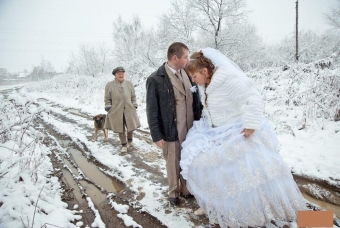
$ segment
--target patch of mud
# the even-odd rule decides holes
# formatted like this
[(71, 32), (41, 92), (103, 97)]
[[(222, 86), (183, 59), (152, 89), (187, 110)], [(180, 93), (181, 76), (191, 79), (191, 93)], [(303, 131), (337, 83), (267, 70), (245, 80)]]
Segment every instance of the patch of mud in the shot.
[[(137, 193), (130, 190), (131, 182), (121, 183), (116, 177), (108, 176), (112, 181), (121, 185), (122, 189), (116, 193), (113, 199), (116, 203), (130, 205), (128, 215), (132, 217), (136, 222), (144, 227), (165, 227), (160, 221), (144, 211), (142, 207), (137, 201), (144, 199), (145, 193), (142, 188)], [(127, 155), (121, 156), (129, 156), (129, 161), (133, 162), (134, 170), (137, 175), (148, 175), (148, 179), (153, 182), (167, 187), (167, 181), (164, 175), (164, 168), (159, 166), (155, 165), (155, 161), (161, 159), (159, 153), (155, 150), (139, 153), (136, 148), (131, 148)], [(300, 177), (294, 176), (298, 184), (301, 191), (305, 194), (311, 195), (313, 198), (320, 194), (322, 202), (332, 203), (338, 205), (339, 199), (339, 189), (335, 188), (324, 183), (316, 183), (311, 180)], [(161, 201), (162, 207), (158, 209), (170, 213), (174, 212), (180, 214), (184, 212), (180, 208), (190, 208), (193, 210), (187, 213), (186, 217), (197, 226), (214, 228), (218, 228), (218, 225), (213, 226), (209, 224), (207, 216), (195, 216), (192, 212), (199, 208), (194, 198), (190, 199), (181, 198), (179, 208), (173, 208), (167, 201), (167, 192), (163, 191), (162, 196), (156, 195), (155, 199)], [(99, 210), (103, 220), (108, 227), (125, 227), (122, 223), (121, 219), (117, 218), (117, 213), (107, 202), (100, 205)], [(96, 166), (103, 172), (111, 170), (97, 161), (92, 157), (87, 154), (91, 154), (88, 148), (82, 142), (72, 143), (70, 145), (81, 153), (79, 156), (84, 156), (88, 161)], [(135, 136), (136, 137), (147, 142), (148, 144), (153, 145), (149, 132), (137, 130)], [(317, 184), (322, 189), (330, 192), (333, 198), (327, 193), (315, 194), (315, 185), (312, 184)], [(110, 138), (108, 143), (115, 147), (119, 147), (119, 142), (116, 138)], [(51, 128), (45, 124), (46, 130), (55, 137), (59, 135)], [(76, 124), (76, 122), (58, 114), (54, 115), (65, 121)], [(271, 227), (288, 227), (287, 223), (278, 225), (273, 222)], [(91, 136), (93, 129), (85, 127), (89, 135), (88, 139), (92, 140)], [(84, 114), (79, 115), (86, 118), (93, 118), (88, 115)], [(91, 221), (91, 215), (84, 214)], [(72, 196), (76, 201), (78, 196)], [(311, 208), (315, 210), (320, 210), (320, 208)], [(84, 211), (88, 206), (84, 205)], [(64, 137), (71, 141), (66, 135)], [(152, 165), (145, 163), (150, 162)], [(114, 175), (120, 175), (118, 173)], [(72, 160), (72, 158), (67, 159)]]
[(93, 211), (89, 208), (87, 203), (85, 199), (83, 198), (77, 185), (75, 182), (71, 183), (69, 183), (66, 179), (70, 180), (70, 178), (67, 178), (67, 175), (71, 175), (63, 170), (63, 167), (52, 152), (50, 156), (52, 164), (54, 171), (54, 176), (57, 176), (61, 185), (62, 189), (64, 190), (62, 196), (62, 201), (66, 203), (68, 205), (67, 209), (71, 210), (75, 210), (75, 206), (78, 205), (77, 206), (76, 210), (80, 211), (83, 213), (78, 213), (82, 216), (81, 220), (79, 220), (76, 222), (82, 221), (84, 225), (88, 225), (90, 226), (93, 222), (95, 218)]
[(322, 208), (326, 210), (331, 210), (335, 214), (337, 218), (340, 218), (340, 189), (337, 187), (329, 184), (325, 181), (320, 181), (313, 179), (307, 177), (294, 175), (294, 178), (300, 190), (306, 199), (311, 202), (316, 204)]
[(122, 190), (122, 187), (116, 182), (107, 177), (105, 174), (100, 171), (96, 165), (83, 156), (83, 154), (78, 150), (74, 148), (68, 148), (67, 152), (70, 153), (77, 166), (77, 168), (81, 170), (82, 172), (83, 173), (95, 183), (100, 186), (106, 191), (104, 192), (111, 192), (115, 193)]
[[(131, 216), (135, 222), (144, 227), (156, 228), (161, 227), (166, 227), (156, 218), (142, 210), (142, 206), (138, 205), (135, 199), (144, 195), (142, 194), (136, 195), (136, 193), (131, 191), (126, 185), (114, 177), (106, 176), (102, 171), (99, 178), (104, 181), (100, 183), (106, 188), (97, 183), (98, 168), (105, 171), (109, 168), (101, 164), (92, 157), (86, 157), (87, 147), (79, 148), (79, 143), (75, 143), (67, 136), (60, 135), (52, 128), (48, 125), (43, 123), (46, 131), (58, 140), (59, 145), (65, 146), (70, 154), (70, 156), (65, 156), (61, 159), (57, 159), (56, 155), (60, 156), (61, 152), (56, 150), (51, 156), (53, 166), (64, 190), (63, 201), (68, 204), (68, 209), (73, 210), (75, 205), (78, 205), (77, 211), (83, 211), (81, 221), (86, 225), (91, 226), (95, 218), (93, 211), (89, 208), (88, 203), (85, 198), (86, 196), (90, 197), (96, 208), (99, 212), (102, 220), (108, 228), (118, 228), (125, 227), (123, 220), (118, 217), (119, 212), (113, 209), (109, 203), (107, 198), (109, 192), (115, 192), (113, 199), (117, 204), (129, 205), (129, 209), (127, 215)], [(78, 166), (86, 167), (90, 164), (97, 168), (95, 172), (93, 168), (88, 172), (83, 172)], [(46, 137), (44, 143), (48, 146), (56, 147), (53, 139)], [(87, 178), (78, 180), (81, 175)], [(96, 175), (91, 174), (96, 173)]]

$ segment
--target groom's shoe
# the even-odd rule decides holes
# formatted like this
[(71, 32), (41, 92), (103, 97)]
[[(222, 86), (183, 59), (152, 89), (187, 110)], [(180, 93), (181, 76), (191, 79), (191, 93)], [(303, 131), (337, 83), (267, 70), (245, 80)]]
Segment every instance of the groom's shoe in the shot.
[(178, 206), (179, 204), (179, 198), (178, 197), (174, 198), (170, 198), (169, 196), (168, 200), (172, 206)]

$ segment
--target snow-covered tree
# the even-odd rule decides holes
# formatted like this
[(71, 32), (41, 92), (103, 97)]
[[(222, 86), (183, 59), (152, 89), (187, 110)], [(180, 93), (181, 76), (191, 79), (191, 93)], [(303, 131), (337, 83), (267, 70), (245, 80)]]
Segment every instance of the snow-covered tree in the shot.
[(55, 69), (51, 62), (47, 60), (42, 57), (40, 64), (40, 66), (43, 72), (44, 76), (44, 78), (50, 78), (56, 74)]
[(340, 31), (340, 0), (338, 0), (337, 5), (331, 8), (330, 12), (326, 14), (324, 14), (325, 19), (328, 24), (333, 27), (333, 29)]
[(167, 46), (175, 41), (180, 41), (186, 44), (192, 52), (204, 47), (215, 47), (235, 61), (245, 70), (251, 68), (257, 67), (262, 64), (263, 58), (263, 42), (261, 37), (257, 34), (257, 30), (255, 26), (248, 22), (247, 17), (246, 5), (244, 0), (193, 0), (187, 1), (173, 0), (171, 9), (162, 15), (157, 34), (160, 40), (159, 44), (165, 54)]
[(252, 69), (263, 66), (263, 61), (268, 60), (264, 56), (263, 52), (265, 47), (263, 40), (257, 33), (257, 28), (246, 20), (242, 20), (239, 24), (234, 26), (230, 26), (230, 29), (227, 31), (223, 31), (222, 36), (223, 34), (225, 45), (221, 46), (220, 50), (233, 60), (238, 63), (243, 70), (247, 70)]
[(80, 46), (79, 53), (79, 59), (82, 67), (84, 71), (84, 74), (93, 76), (94, 78), (96, 74), (100, 72), (100, 62), (98, 58), (97, 59), (97, 55), (95, 47), (92, 45), (87, 44), (83, 44)]
[(44, 69), (40, 66), (35, 66), (30, 74), (32, 79), (35, 80), (43, 80), (44, 78), (44, 73), (45, 73)]
[(108, 72), (109, 68), (108, 63), (110, 60), (110, 48), (107, 44), (102, 42), (100, 42), (93, 44), (82, 44), (80, 45), (78, 54), (71, 54), (67, 69), (67, 73), (74, 73), (87, 75), (95, 77), (100, 73)]
[(40, 66), (47, 72), (53, 72), (55, 71), (54, 67), (51, 62), (43, 58), (41, 60)]
[(0, 68), (0, 80), (3, 79), (7, 79), (7, 77), (9, 73), (7, 69), (5, 68)]
[(67, 73), (74, 73), (79, 75), (81, 72), (81, 65), (79, 61), (78, 56), (73, 53), (71, 53), (70, 58), (68, 62), (68, 66), (66, 72)]
[(186, 1), (174, 0), (171, 4), (171, 8), (165, 13), (160, 17), (160, 24), (159, 28), (160, 28), (158, 32), (159, 36), (166, 36), (162, 39), (162, 49), (166, 49), (164, 51), (165, 54), (168, 46), (173, 42), (177, 41), (185, 43), (190, 49), (195, 48), (195, 32), (197, 29), (197, 13), (190, 3), (190, 1)]
[(229, 29), (239, 23), (246, 17), (246, 13), (245, 8), (246, 4), (245, 0), (190, 0), (190, 4), (195, 10), (197, 14), (196, 26), (203, 30), (205, 35), (208, 40), (211, 40), (213, 47), (220, 50), (223, 46), (228, 44), (229, 38), (226, 34)]
[(154, 35), (153, 30), (147, 31), (143, 28), (139, 17), (135, 16), (131, 22), (125, 22), (120, 16), (113, 24), (113, 39), (114, 45), (112, 54), (114, 59), (113, 61), (115, 64), (112, 68), (119, 66), (123, 66), (126, 71), (126, 77), (131, 80), (135, 84), (140, 84), (150, 73), (150, 68), (152, 68), (152, 72), (159, 63), (157, 60), (157, 52), (158, 52), (156, 44), (159, 40), (155, 39)]
[[(312, 31), (299, 31), (299, 62), (309, 63), (317, 60), (326, 58), (339, 51), (338, 46), (339, 48), (340, 42), (339, 35), (335, 32), (331, 32), (325, 33), (320, 35)], [(283, 41), (273, 47), (269, 49), (271, 53), (272, 59), (275, 64), (273, 65), (287, 65), (295, 61), (295, 37), (286, 37)]]
[(110, 48), (106, 43), (101, 42), (97, 44), (97, 53), (100, 63), (101, 73), (104, 73), (108, 71), (108, 69), (110, 69), (109, 63), (111, 59), (110, 53), (111, 49)]

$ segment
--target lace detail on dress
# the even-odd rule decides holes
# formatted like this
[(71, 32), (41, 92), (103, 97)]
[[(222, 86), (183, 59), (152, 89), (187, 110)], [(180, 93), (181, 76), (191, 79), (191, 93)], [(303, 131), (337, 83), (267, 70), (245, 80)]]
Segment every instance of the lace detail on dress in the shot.
[(278, 152), (278, 143), (275, 133), (265, 119), (260, 130), (256, 131), (251, 137), (247, 138), (240, 134), (242, 127), (241, 119), (228, 126), (212, 128), (203, 120), (194, 123), (194, 127), (189, 132), (186, 140), (182, 145), (183, 149), (180, 162), (183, 177), (187, 180), (187, 186), (189, 191), (194, 194), (200, 206), (208, 216), (211, 223), (218, 223), (222, 227), (237, 227), (260, 226), (272, 220), (290, 220), (295, 219), (298, 210), (306, 210), (305, 202), (292, 176), (289, 168), (283, 161)]
[[(269, 180), (282, 176), (291, 176), (290, 170), (277, 153), (272, 151), (276, 148), (273, 143), (264, 145), (260, 139), (258, 134), (256, 134), (251, 137), (246, 139), (241, 135), (237, 137), (231, 138), (231, 136), (210, 143), (210, 147), (209, 152), (201, 153), (200, 156), (193, 158), (190, 169), (193, 180), (198, 183), (202, 183), (197, 178), (209, 178), (211, 171), (215, 168), (221, 179), (225, 183), (225, 188), (220, 188), (216, 185), (216, 191), (211, 191), (211, 196), (225, 198), (234, 197), (244, 191), (250, 191), (250, 189), (265, 183)], [(197, 188), (203, 189), (208, 192), (212, 186), (208, 185), (197, 185)], [(197, 170), (199, 170), (199, 175), (197, 175)], [(241, 179), (245, 181), (236, 181)], [(267, 141), (272, 140), (267, 138)]]
[[(306, 206), (306, 202), (300, 194), (298, 190), (294, 192), (287, 187), (286, 189), (282, 189), (283, 191), (287, 190), (288, 191), (285, 196), (268, 195), (262, 188), (256, 189), (256, 197), (251, 197), (252, 193), (250, 193), (244, 198), (239, 197), (230, 199), (227, 201), (219, 201), (221, 202), (219, 206), (214, 205), (215, 201), (209, 197), (209, 200), (200, 198), (197, 199), (201, 207), (206, 213), (209, 218), (210, 223), (218, 224), (222, 227), (236, 227), (261, 226), (274, 220), (290, 220), (288, 221), (296, 220), (297, 210), (307, 210)], [(250, 203), (243, 203), (248, 200)], [(254, 198), (250, 201), (249, 200), (250, 198)]]

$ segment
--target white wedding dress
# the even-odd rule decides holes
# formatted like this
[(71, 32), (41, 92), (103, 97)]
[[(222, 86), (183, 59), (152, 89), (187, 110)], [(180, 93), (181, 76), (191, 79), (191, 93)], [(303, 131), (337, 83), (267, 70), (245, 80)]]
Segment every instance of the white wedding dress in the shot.
[[(279, 144), (274, 131), (267, 119), (260, 115), (249, 116), (239, 115), (236, 119), (232, 119), (238, 113), (237, 105), (243, 102), (253, 106), (251, 110), (259, 107), (256, 99), (248, 99), (249, 96), (239, 96), (239, 100), (223, 95), (224, 91), (231, 91), (231, 88), (227, 88), (232, 80), (228, 79), (224, 82), (218, 81), (215, 88), (209, 93), (209, 87), (214, 85), (213, 81), (226, 76), (216, 71), (207, 89), (209, 107), (205, 106), (205, 96), (201, 97), (204, 108), (205, 117), (194, 123), (182, 145), (181, 159), (180, 164), (182, 170), (181, 174), (186, 181), (188, 189), (195, 197), (199, 205), (208, 217), (211, 223), (217, 223), (222, 227), (236, 227), (261, 226), (273, 220), (296, 220), (297, 210), (306, 210), (306, 202), (293, 179), (290, 169), (284, 162), (278, 152)], [(254, 134), (247, 138), (240, 133), (246, 124), (257, 126)], [(237, 92), (242, 93), (242, 89), (246, 93), (252, 89), (238, 87)], [(214, 102), (214, 95), (216, 91), (216, 99), (222, 98), (223, 102)], [(216, 122), (220, 123), (215, 127), (210, 127)], [(251, 96), (257, 97), (257, 92)], [(235, 99), (229, 103), (229, 99)]]

